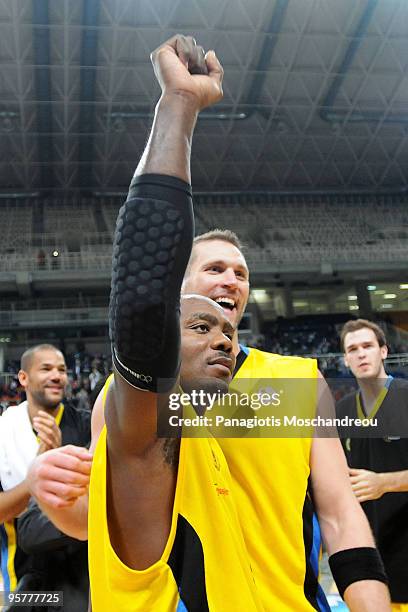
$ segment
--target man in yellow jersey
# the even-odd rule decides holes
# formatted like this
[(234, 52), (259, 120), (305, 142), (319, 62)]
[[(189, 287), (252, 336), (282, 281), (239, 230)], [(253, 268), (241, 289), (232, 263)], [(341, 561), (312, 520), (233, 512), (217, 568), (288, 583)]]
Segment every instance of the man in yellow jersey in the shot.
[[(66, 537), (48, 520), (42, 515), (33, 500), (29, 503), (30, 495), (25, 478), (29, 466), (37, 454), (70, 443), (81, 445), (88, 444), (90, 437), (90, 415), (76, 410), (63, 402), (67, 379), (67, 372), (64, 355), (52, 345), (44, 344), (29, 348), (22, 356), (19, 380), (25, 391), (27, 399), (17, 406), (9, 408), (0, 418), (0, 522), (1, 568), (4, 589), (7, 593), (15, 590), (46, 589), (50, 590), (72, 587), (64, 603), (66, 610), (70, 610), (70, 599), (76, 610), (85, 610), (88, 590), (86, 550), (83, 544)], [(66, 573), (66, 562), (73, 562), (74, 568), (72, 572)], [(44, 567), (48, 564), (49, 569), (45, 574)]]
[[(229, 461), (233, 480), (233, 490), (251, 564), (264, 609), (281, 611), (323, 609), (327, 604), (318, 596), (315, 575), (311, 575), (306, 559), (310, 546), (304, 534), (311, 520), (310, 495), (307, 485), (311, 474), (313, 500), (321, 523), (323, 535), (332, 558), (333, 571), (351, 611), (388, 610), (388, 593), (383, 583), (384, 576), (365, 517), (354, 497), (348, 481), (346, 466), (339, 443), (334, 440), (304, 440), (290, 445), (281, 440), (220, 440)], [(87, 506), (86, 498), (78, 499), (74, 485), (81, 480), (81, 461), (83, 450), (70, 448), (69, 452), (52, 452), (45, 458), (37, 461), (31, 475), (31, 486), (48, 515), (65, 531), (86, 538), (87, 532), (84, 522)], [(206, 270), (201, 270), (199, 260), (193, 256), (188, 270), (184, 289), (189, 292), (193, 282), (193, 272), (198, 265), (196, 291), (220, 301), (231, 321), (238, 322), (248, 299), (248, 269), (239, 248), (220, 237), (201, 245), (208, 249)], [(246, 370), (246, 377), (318, 377), (314, 361), (283, 358), (252, 350), (240, 368)], [(168, 172), (169, 160), (174, 161), (175, 151), (180, 160), (189, 155), (189, 139), (171, 134), (170, 125), (174, 128), (174, 121), (169, 121), (165, 134), (159, 139), (155, 136), (149, 142), (147, 160), (161, 156), (160, 163), (148, 172)], [(103, 424), (102, 411), (96, 405), (93, 417), (93, 433), (96, 440)], [(147, 373), (125, 365), (118, 355), (116, 361), (124, 376), (127, 368), (145, 377)], [(185, 102), (185, 96), (179, 93), (176, 105)], [(234, 352), (239, 353), (239, 345), (234, 337)], [(165, 44), (160, 54), (171, 53)], [(276, 486), (272, 485), (276, 470)], [(285, 468), (277, 464), (287, 463)], [(179, 170), (173, 175), (180, 177)], [(185, 67), (187, 62), (181, 57)], [(262, 448), (256, 446), (260, 441)], [(180, 155), (182, 145), (184, 153)]]
[[(318, 515), (324, 541), (329, 554), (356, 547), (375, 546), (347, 485), (340, 443), (334, 438), (300, 438), (248, 439), (219, 437), (218, 441), (224, 453), (232, 475), (244, 533), (255, 577), (266, 609), (293, 610), (329, 609), (317, 580), (318, 558), (316, 547), (319, 531), (314, 512)], [(245, 309), (249, 294), (249, 273), (239, 240), (235, 234), (228, 231), (215, 230), (196, 238), (183, 285), (183, 291), (204, 294), (219, 303), (232, 323), (237, 326)], [(295, 386), (300, 379), (312, 379), (318, 376), (316, 360), (275, 355), (239, 345), (237, 332), (233, 340), (237, 364), (231, 388), (233, 392), (235, 381), (245, 380), (245, 388), (253, 378), (252, 392), (258, 390), (259, 382), (293, 378)], [(343, 594), (351, 609), (372, 609), (367, 592), (367, 602), (363, 604), (353, 599), (361, 597), (365, 587), (361, 582), (356, 582)], [(354, 539), (357, 529), (361, 540)]]
[(338, 402), (337, 411), (339, 417), (376, 419), (378, 435), (367, 437), (348, 437), (343, 440), (343, 447), (348, 461), (351, 485), (367, 516), (383, 559), (388, 578), (393, 611), (408, 610), (408, 532), (406, 519), (408, 512), (408, 386), (407, 380), (394, 378), (386, 374), (384, 363), (388, 353), (385, 334), (377, 324), (364, 319), (346, 321), (341, 332), (341, 341), (345, 362), (357, 379), (358, 391), (347, 396)]
[[(170, 412), (169, 401), (178, 398), (180, 359), (180, 288), (191, 251), (193, 231), (189, 146), (198, 112), (221, 98), (222, 69), (213, 51), (205, 54), (193, 39), (180, 36), (170, 40), (153, 54), (153, 65), (162, 89), (148, 146), (132, 181), (127, 200), (119, 212), (115, 234), (109, 319), (115, 380), (107, 382), (104, 397), (106, 425), (98, 441), (93, 462), (89, 498), (89, 560), (92, 610), (121, 610), (169, 612), (179, 610), (262, 611), (234, 503), (228, 468), (217, 443), (207, 432), (205, 438), (178, 438), (188, 417), (191, 421), (197, 416), (192, 408)], [(183, 369), (180, 378), (183, 392), (226, 392), (235, 365), (231, 340), (234, 329), (218, 305), (201, 295), (183, 299), (181, 320)], [(158, 421), (164, 425), (166, 420), (175, 437), (158, 437)]]

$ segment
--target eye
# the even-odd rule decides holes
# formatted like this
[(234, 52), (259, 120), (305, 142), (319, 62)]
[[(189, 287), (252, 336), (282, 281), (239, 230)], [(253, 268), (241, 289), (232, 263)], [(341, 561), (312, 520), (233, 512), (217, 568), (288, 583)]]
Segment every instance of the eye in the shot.
[(207, 268), (207, 271), (212, 272), (218, 273), (222, 273), (223, 270), (222, 270), (221, 266), (217, 265), (212, 265)]
[(196, 325), (191, 329), (193, 329), (199, 332), (200, 333), (208, 333), (210, 329), (209, 325), (206, 323), (201, 323)]

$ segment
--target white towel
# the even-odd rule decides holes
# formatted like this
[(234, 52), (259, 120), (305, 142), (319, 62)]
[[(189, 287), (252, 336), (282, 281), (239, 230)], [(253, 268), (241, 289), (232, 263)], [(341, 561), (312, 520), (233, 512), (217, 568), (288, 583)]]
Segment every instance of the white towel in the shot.
[(0, 480), (3, 490), (11, 489), (23, 481), (26, 476), (29, 467), (38, 452), (38, 443), (36, 435), (34, 434), (28, 412), (28, 406), (26, 401), (18, 405), (9, 407), (0, 418)]

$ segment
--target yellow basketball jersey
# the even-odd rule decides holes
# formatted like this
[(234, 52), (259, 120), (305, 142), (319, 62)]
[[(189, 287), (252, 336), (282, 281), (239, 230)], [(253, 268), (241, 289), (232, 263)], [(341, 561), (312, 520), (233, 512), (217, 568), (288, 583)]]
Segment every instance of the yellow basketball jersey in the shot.
[(104, 427), (96, 448), (92, 468), (89, 501), (89, 566), (92, 606), (94, 612), (113, 610), (120, 612), (176, 612), (188, 611), (235, 612), (240, 609), (249, 612), (258, 612), (263, 610), (254, 582), (231, 490), (231, 480), (228, 468), (218, 443), (213, 438), (197, 439), (181, 439), (177, 482), (170, 533), (161, 558), (152, 566), (142, 571), (131, 569), (122, 562), (114, 551), (109, 538), (106, 497), (106, 428)]
[[(310, 470), (309, 461), (312, 440), (308, 437), (297, 438), (265, 437), (261, 434), (256, 438), (218, 438), (233, 480), (233, 492), (254, 574), (264, 609), (269, 612), (305, 612), (313, 609), (330, 610), (317, 581), (317, 560), (316, 536), (320, 535), (308, 490)], [(236, 388), (252, 393), (258, 392), (266, 385), (278, 390), (293, 382), (292, 399), (297, 398), (300, 413), (312, 416), (316, 409), (316, 393), (317, 365), (315, 360), (269, 354), (252, 348), (244, 350), (248, 355), (230, 385), (230, 393)], [(305, 379), (310, 380), (305, 387)]]

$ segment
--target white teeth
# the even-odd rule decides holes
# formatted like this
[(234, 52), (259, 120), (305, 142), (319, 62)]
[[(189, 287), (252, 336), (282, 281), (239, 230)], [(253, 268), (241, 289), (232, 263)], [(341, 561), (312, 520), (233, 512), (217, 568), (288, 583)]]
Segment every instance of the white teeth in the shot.
[(229, 304), (234, 307), (235, 306), (235, 302), (231, 298), (225, 297), (219, 297), (218, 299), (217, 297), (215, 301), (218, 303), (225, 303)]

